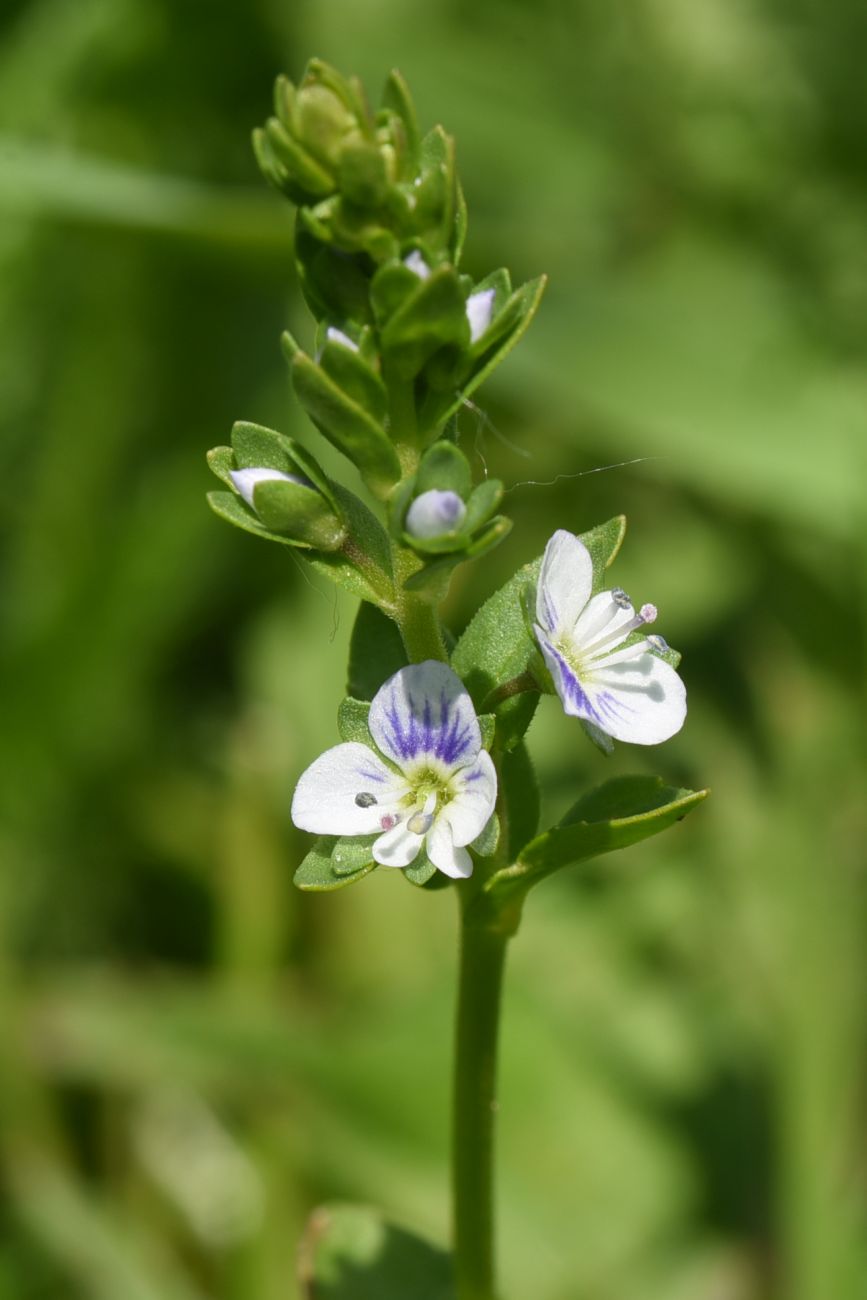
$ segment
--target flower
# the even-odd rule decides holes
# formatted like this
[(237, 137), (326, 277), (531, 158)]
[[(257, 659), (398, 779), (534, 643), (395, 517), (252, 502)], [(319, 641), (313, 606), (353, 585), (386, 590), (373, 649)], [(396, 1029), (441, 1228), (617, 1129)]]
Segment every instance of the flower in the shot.
[(469, 695), (457, 675), (443, 663), (431, 660), (400, 669), (382, 685), (371, 704), (368, 725), (376, 747), (352, 740), (325, 751), (302, 775), (294, 793), (291, 815), (296, 827), (319, 834), (345, 836), (378, 835), (372, 846), (372, 857), (382, 866), (405, 868), (425, 849), (434, 866), (452, 878), (468, 878), (474, 866), (466, 847), (482, 833), (494, 811), (498, 781), (491, 757), (482, 747), (479, 723)]
[(492, 318), (495, 293), (493, 288), (478, 291), (468, 297), (466, 304), (466, 314), (470, 329), (470, 337), (471, 343), (477, 342), (487, 330)]
[(589, 552), (579, 538), (559, 529), (547, 543), (537, 586), (535, 635), (566, 713), (582, 719), (591, 729), (618, 740), (639, 744), (658, 744), (679, 731), (687, 714), (685, 686), (673, 668), (658, 655), (668, 649), (663, 639), (652, 635), (626, 643), (633, 632), (656, 619), (656, 607), (646, 604), (636, 613), (626, 593), (618, 588), (591, 596), (593, 567)]
[(449, 490), (429, 489), (414, 499), (407, 513), (405, 524), (406, 532), (412, 537), (419, 539), (429, 539), (456, 531), (463, 523), (467, 513), (465, 503), (456, 492)]
[(309, 479), (299, 475), (291, 474), (269, 467), (254, 467), (229, 471), (229, 476), (238, 493), (249, 505), (255, 509), (254, 498), (254, 491), (258, 484), (268, 482), (285, 482), (312, 489), (313, 485)]

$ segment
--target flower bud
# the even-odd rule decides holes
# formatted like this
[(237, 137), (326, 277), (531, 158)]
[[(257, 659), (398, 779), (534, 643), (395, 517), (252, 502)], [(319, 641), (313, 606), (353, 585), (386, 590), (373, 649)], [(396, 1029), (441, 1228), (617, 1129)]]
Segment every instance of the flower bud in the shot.
[(264, 482), (281, 481), (293, 483), (303, 487), (313, 488), (312, 483), (304, 477), (285, 473), (276, 469), (264, 467), (260, 468), (248, 468), (230, 471), (229, 476), (240, 495), (254, 509), (254, 490), (257, 485)]
[(460, 496), (454, 491), (431, 489), (421, 494), (412, 502), (407, 513), (405, 523), (406, 532), (412, 537), (426, 540), (454, 532), (460, 528), (466, 516), (466, 507)]

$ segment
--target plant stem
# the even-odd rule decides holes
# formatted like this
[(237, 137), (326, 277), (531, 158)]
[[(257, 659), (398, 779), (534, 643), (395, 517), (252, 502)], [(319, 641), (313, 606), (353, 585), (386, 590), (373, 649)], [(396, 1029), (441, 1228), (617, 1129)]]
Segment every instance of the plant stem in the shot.
[(430, 659), (448, 662), (448, 656), (437, 612), (432, 606), (420, 598), (406, 595), (402, 608), (399, 626), (409, 660), (414, 663)]
[(490, 914), (480, 917), (472, 907), (473, 900), (462, 893), (460, 960), (455, 1053), (452, 1171), (453, 1175), (453, 1229), (457, 1300), (495, 1300), (493, 1179), (497, 1049), (501, 991), (508, 932)]

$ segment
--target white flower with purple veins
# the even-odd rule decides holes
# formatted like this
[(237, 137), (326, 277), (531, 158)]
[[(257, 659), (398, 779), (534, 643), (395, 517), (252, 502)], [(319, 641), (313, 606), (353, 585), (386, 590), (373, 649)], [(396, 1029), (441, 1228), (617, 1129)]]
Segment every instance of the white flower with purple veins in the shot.
[(537, 589), (535, 635), (566, 713), (580, 718), (595, 731), (624, 742), (649, 745), (665, 741), (682, 727), (686, 713), (686, 691), (680, 676), (659, 654), (668, 648), (661, 637), (650, 635), (625, 644), (634, 632), (657, 619), (656, 607), (646, 603), (637, 613), (625, 592), (618, 588), (592, 595), (593, 564), (587, 547), (573, 534), (559, 529), (548, 542), (542, 562)]
[(454, 879), (470, 876), (474, 865), (466, 846), (478, 838), (493, 815), (497, 792), (497, 776), (491, 757), (482, 747), (480, 726), (469, 694), (455, 673), (443, 663), (431, 660), (401, 669), (383, 684), (371, 704), (367, 725), (377, 748), (353, 740), (328, 749), (301, 776), (293, 798), (291, 820), (301, 829), (318, 834), (341, 836), (378, 835), (372, 846), (372, 856), (379, 865), (402, 868), (409, 866), (424, 849), (434, 866)]

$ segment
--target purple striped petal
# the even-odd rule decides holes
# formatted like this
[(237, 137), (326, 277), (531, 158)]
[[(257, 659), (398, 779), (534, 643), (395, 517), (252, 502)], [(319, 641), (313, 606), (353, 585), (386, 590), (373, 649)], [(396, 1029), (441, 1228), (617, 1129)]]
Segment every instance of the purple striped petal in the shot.
[(472, 701), (460, 680), (448, 666), (438, 661), (430, 660), (398, 670), (379, 690), (371, 705), (369, 720), (370, 731), (380, 751), (405, 771), (426, 761), (435, 760), (448, 769), (464, 766), (474, 760), (481, 748), (481, 734)]

